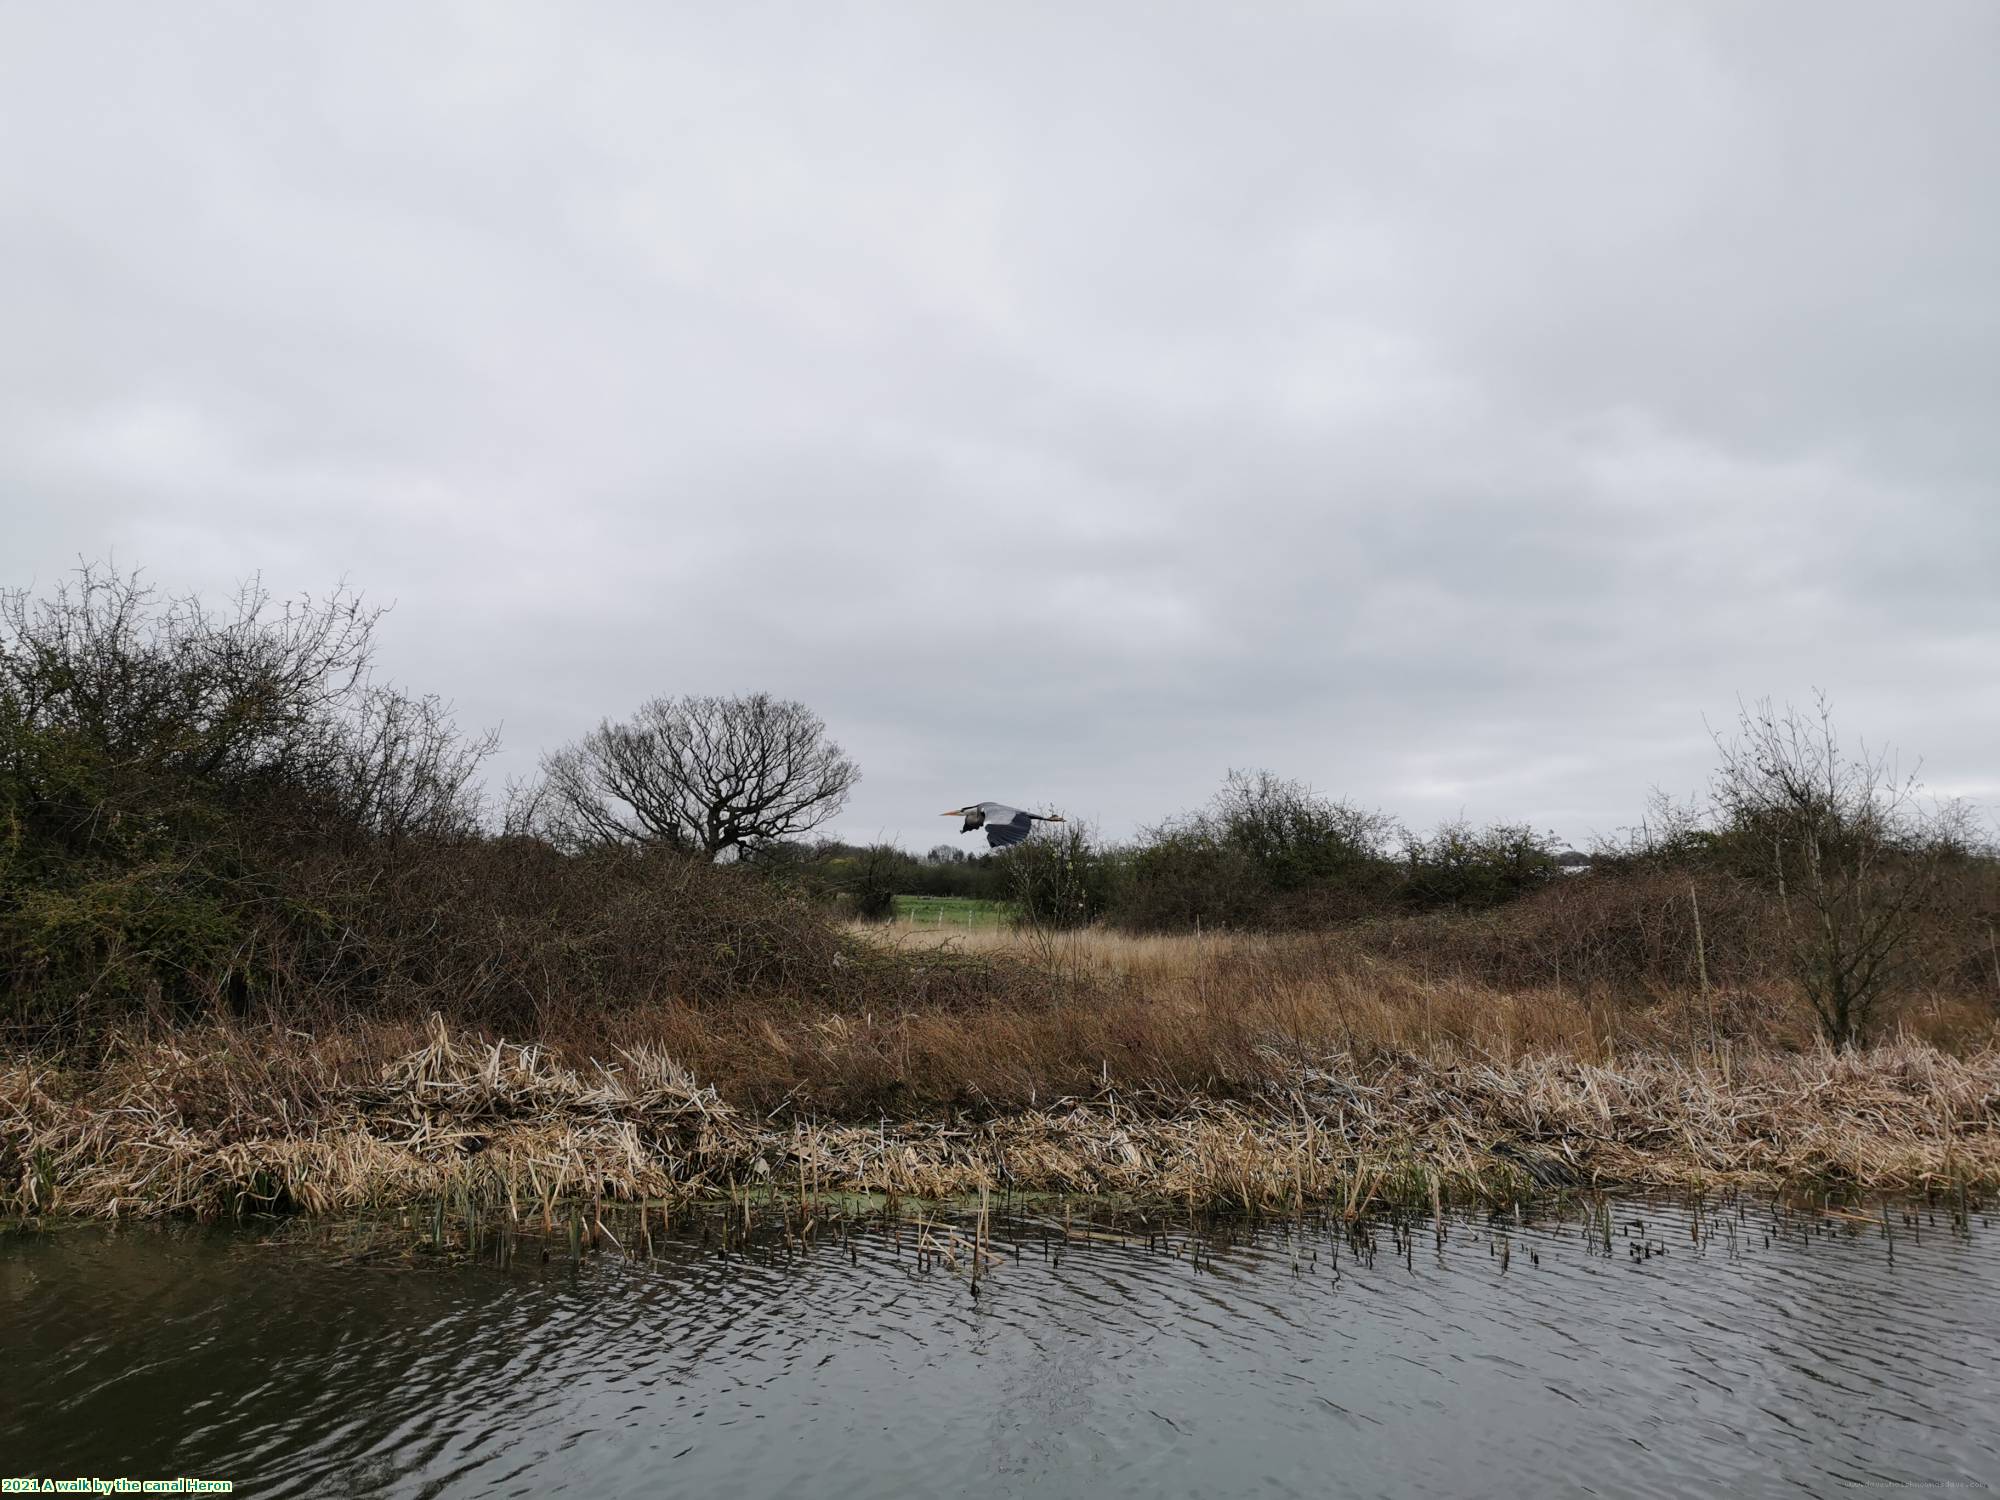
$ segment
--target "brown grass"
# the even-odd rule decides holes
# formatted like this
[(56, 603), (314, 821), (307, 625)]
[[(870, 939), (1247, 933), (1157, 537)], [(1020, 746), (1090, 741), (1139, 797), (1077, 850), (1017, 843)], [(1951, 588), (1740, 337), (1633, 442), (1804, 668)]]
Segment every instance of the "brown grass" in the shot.
[[(517, 1045), (443, 1023), (353, 1022), (308, 1034), (235, 1022), (130, 1034), (84, 1065), (35, 1054), (0, 1065), (0, 1192), (24, 1213), (217, 1215), (264, 1207), (345, 1213), (459, 1194), (525, 1220), (575, 1197), (673, 1199), (746, 1185), (934, 1196), (1000, 1186), (1130, 1194), (1257, 1207), (1328, 1198), (1353, 1207), (1401, 1194), (1510, 1195), (1541, 1185), (1688, 1187), (1827, 1179), (1881, 1189), (2000, 1185), (2000, 1048), (1975, 999), (1915, 996), (1881, 1047), (1842, 1056), (1825, 1051), (1782, 991), (1737, 987), (1636, 996), (1552, 985), (1505, 990), (1382, 957), (1364, 936), (1123, 938), (1095, 932), (1045, 939), (998, 933), (953, 937), (955, 963), (987, 956), (1018, 979), (974, 1006), (953, 986), (926, 1000), (901, 981), (883, 1006), (761, 998), (719, 1008), (653, 999), (553, 1023), (538, 1045)], [(889, 938), (914, 947), (937, 939), (905, 931)]]

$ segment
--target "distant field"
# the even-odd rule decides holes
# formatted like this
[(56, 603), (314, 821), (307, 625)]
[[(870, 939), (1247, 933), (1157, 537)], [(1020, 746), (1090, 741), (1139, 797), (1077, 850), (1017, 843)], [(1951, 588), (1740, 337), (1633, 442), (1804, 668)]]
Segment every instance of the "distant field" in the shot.
[(896, 920), (919, 926), (973, 928), (1006, 926), (1015, 916), (1015, 907), (1010, 903), (969, 898), (898, 895), (895, 899)]

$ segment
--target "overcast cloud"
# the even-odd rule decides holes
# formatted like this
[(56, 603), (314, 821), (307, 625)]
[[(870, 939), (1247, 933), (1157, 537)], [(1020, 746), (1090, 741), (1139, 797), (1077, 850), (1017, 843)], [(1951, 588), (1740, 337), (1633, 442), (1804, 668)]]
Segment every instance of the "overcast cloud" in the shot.
[(0, 4), (0, 584), (48, 584), (81, 554), (145, 567), (160, 584), (216, 590), (253, 571), (288, 593), (347, 579), (387, 603), (383, 666), (505, 734), (498, 775), (654, 693), (766, 689), (810, 702), (865, 770), (840, 832), (927, 846), (950, 832), (936, 810), (978, 797), (1053, 803), (1120, 833), (1206, 798), (1230, 766), (1267, 766), (1424, 825), (1446, 815), (1530, 820), (1578, 843), (1636, 819), (1650, 787), (1693, 790), (1738, 696), (1832, 694), (1843, 724), (1921, 756), (1933, 787), (2000, 803), (2000, 8), (1986, 0), (1887, 3), (942, 5)]

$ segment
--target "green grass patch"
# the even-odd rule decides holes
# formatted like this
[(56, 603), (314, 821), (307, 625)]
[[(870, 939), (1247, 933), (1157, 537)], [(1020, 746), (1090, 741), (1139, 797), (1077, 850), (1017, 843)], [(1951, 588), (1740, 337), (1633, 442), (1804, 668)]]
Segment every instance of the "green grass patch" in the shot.
[(896, 919), (916, 925), (965, 928), (989, 927), (1005, 925), (1014, 919), (1017, 909), (1013, 903), (962, 897), (945, 897), (914, 895), (898, 895), (894, 898)]

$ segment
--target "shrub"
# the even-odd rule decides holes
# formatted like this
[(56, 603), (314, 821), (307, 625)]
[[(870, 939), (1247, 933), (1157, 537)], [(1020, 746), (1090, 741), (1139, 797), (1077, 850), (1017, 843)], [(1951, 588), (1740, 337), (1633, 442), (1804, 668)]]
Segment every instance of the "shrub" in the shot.
[(1035, 836), (1008, 852), (1004, 859), (1010, 875), (1012, 892), (1022, 925), (1065, 930), (1086, 925), (1101, 915), (1110, 901), (1110, 867), (1087, 825), (1077, 821), (1045, 825)]
[(272, 918), (293, 929), (333, 920), (319, 907), (286, 912), (290, 871), (333, 848), (392, 860), (411, 842), (465, 839), (478, 823), (472, 776), (492, 741), (460, 736), (444, 704), (374, 682), (368, 668), (378, 614), (347, 593), (279, 605), (253, 584), (217, 612), (191, 597), (164, 597), (133, 576), (87, 566), (41, 601), (19, 591), (0, 594), (0, 991), (17, 1023), (75, 1029), (97, 1013), (140, 1005), (180, 1010), (241, 997), (273, 976)]
[(1916, 779), (1899, 777), (1885, 753), (1848, 752), (1836, 732), (1824, 697), (1813, 714), (1774, 711), (1768, 703), (1741, 712), (1736, 739), (1720, 745), (1723, 759), (1711, 792), (1717, 823), (1726, 838), (1751, 855), (1777, 897), (1788, 962), (1829, 1041), (1846, 1048), (1867, 1036), (1884, 997), (1909, 981), (1914, 937), (1949, 870), (1967, 851), (1969, 819), (1958, 805), (1928, 808), (1919, 800)]
[(895, 915), (895, 898), (902, 886), (901, 878), (907, 863), (907, 856), (893, 845), (878, 844), (863, 851), (850, 862), (844, 885), (856, 916), (867, 921), (886, 921)]
[(1478, 830), (1462, 820), (1443, 823), (1429, 839), (1411, 838), (1405, 847), (1404, 899), (1418, 906), (1481, 909), (1512, 901), (1560, 876), (1554, 835), (1539, 835), (1525, 825), (1498, 824)]
[(1299, 926), (1374, 910), (1393, 889), (1396, 868), (1385, 852), (1395, 824), (1386, 816), (1314, 794), (1304, 784), (1261, 772), (1233, 772), (1206, 808), (1150, 830), (1127, 856), (1112, 915), (1120, 924), (1139, 929), (1181, 928), (1198, 922), (1213, 926)]

